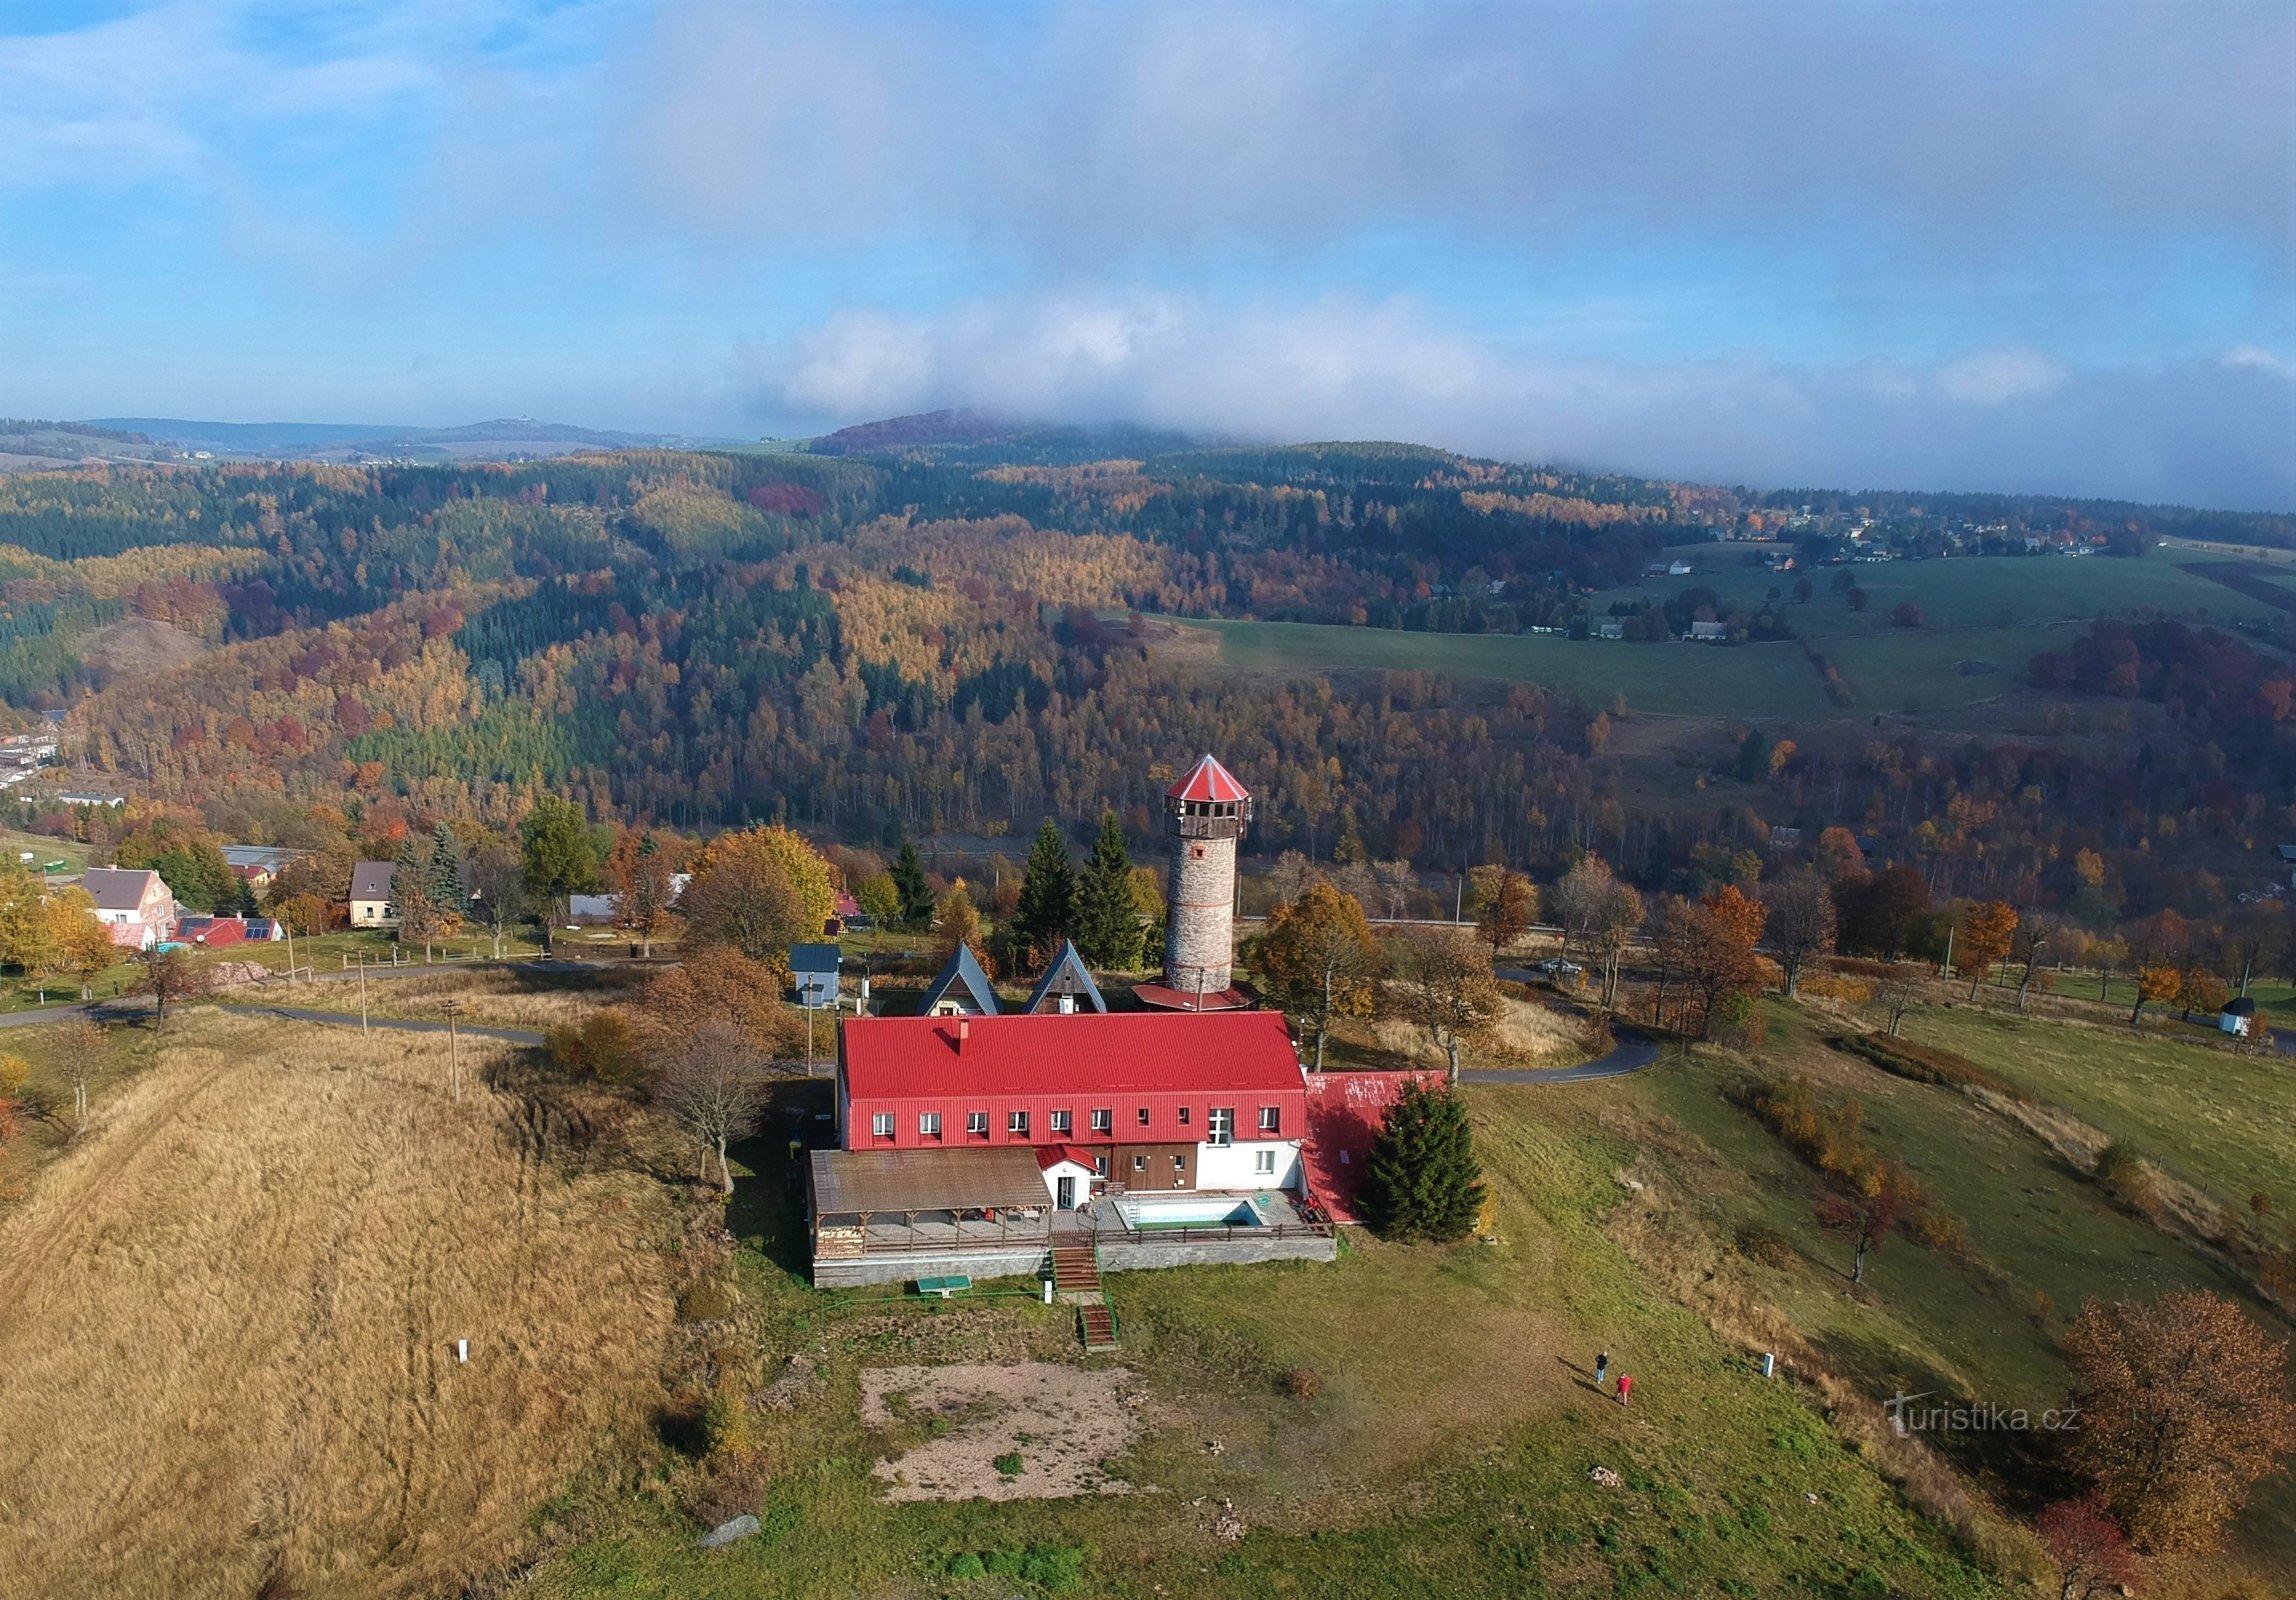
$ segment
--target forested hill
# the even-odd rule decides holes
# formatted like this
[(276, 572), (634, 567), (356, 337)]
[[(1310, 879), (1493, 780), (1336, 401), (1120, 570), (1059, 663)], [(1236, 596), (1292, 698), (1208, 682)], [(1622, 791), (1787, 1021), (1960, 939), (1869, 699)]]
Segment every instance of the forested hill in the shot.
[[(1344, 824), (1373, 851), (1435, 862), (1552, 858), (1589, 844), (1658, 871), (1751, 825), (1728, 808), (1693, 825), (1637, 808), (1602, 751), (1606, 705), (1570, 705), (1530, 685), (1495, 691), (1411, 673), (1278, 682), (1186, 670), (1158, 653), (1134, 613), (1336, 623), (1368, 628), (1507, 634), (1585, 624), (1586, 592), (1634, 580), (1660, 550), (1726, 533), (1780, 536), (1822, 548), (1848, 515), (1726, 490), (1494, 463), (1404, 444), (1210, 449), (1142, 431), (947, 426), (846, 437), (835, 449), (586, 454), (522, 464), (118, 466), (22, 475), (0, 483), (0, 697), (19, 709), (63, 707), (93, 769), (136, 794), (202, 806), (218, 825), (255, 837), (312, 804), (509, 820), (544, 790), (575, 794), (597, 814), (695, 827), (777, 816), (859, 842), (934, 830), (986, 835), (1115, 807), (1144, 836), (1171, 764), (1214, 748), (1263, 796), (1261, 844), (1324, 843)], [(2060, 772), (1971, 774), (1875, 758), (1862, 739), (1835, 765), (1807, 738), (1803, 756), (1771, 770), (1784, 816), (1816, 782), (1834, 807), (1905, 816), (1976, 786), (2060, 792)], [(2028, 536), (2135, 550), (2166, 513), (2037, 501), (1985, 503), (1983, 537), (2020, 547)], [(1959, 512), (1878, 497), (1851, 507), (1878, 536), (1936, 538)], [(2264, 519), (2223, 518), (2198, 531), (2261, 543)], [(166, 669), (120, 640), (171, 641)], [(2160, 808), (2166, 776), (2154, 766), (2144, 806)]]

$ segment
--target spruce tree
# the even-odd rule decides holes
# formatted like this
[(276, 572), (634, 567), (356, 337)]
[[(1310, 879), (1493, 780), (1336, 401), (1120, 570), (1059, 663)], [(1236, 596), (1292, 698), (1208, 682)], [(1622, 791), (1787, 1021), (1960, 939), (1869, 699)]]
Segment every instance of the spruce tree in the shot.
[(1104, 811), (1099, 837), (1078, 879), (1074, 938), (1087, 963), (1097, 968), (1123, 970), (1138, 966), (1141, 954), (1141, 928), (1131, 884), (1132, 867), (1116, 813)]
[(446, 823), (442, 822), (434, 828), (429, 867), (431, 901), (440, 912), (461, 915), (468, 911), (470, 903), (464, 880), (460, 846)]
[(935, 911), (934, 899), (914, 839), (904, 838), (890, 874), (898, 899), (897, 921), (910, 928), (930, 927)]
[(1467, 1237), (1476, 1225), (1486, 1193), (1462, 1101), (1447, 1088), (1431, 1088), (1409, 1080), (1387, 1114), (1372, 1147), (1362, 1197), (1367, 1217), (1380, 1234), (1400, 1240), (1454, 1241)]
[(1016, 953), (1037, 964), (1049, 960), (1061, 940), (1073, 932), (1076, 921), (1076, 879), (1063, 841), (1052, 819), (1045, 819), (1028, 857), (1018, 898), (1008, 931)]
[(426, 963), (430, 958), (434, 943), (440, 931), (441, 909), (435, 897), (430, 863), (414, 835), (407, 835), (394, 864), (391, 901), (398, 923), (398, 940), (403, 944), (419, 940), (424, 944)]

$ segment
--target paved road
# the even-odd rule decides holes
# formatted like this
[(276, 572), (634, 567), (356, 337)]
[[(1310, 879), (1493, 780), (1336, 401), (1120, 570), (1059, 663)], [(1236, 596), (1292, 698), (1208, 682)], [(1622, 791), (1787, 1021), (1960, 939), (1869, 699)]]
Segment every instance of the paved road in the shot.
[(1613, 1050), (1599, 1058), (1567, 1067), (1543, 1069), (1461, 1069), (1462, 1082), (1490, 1084), (1550, 1084), (1599, 1080), (1625, 1075), (1651, 1065), (1660, 1054), (1657, 1041), (1643, 1034), (1619, 1028)]

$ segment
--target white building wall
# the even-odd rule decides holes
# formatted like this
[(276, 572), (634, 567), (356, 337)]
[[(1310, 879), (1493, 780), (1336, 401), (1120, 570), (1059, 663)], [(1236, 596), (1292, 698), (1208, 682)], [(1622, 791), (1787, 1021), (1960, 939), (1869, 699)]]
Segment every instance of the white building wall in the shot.
[[(1196, 1189), (1242, 1191), (1271, 1188), (1297, 1190), (1301, 1180), (1299, 1140), (1240, 1141), (1225, 1147), (1198, 1145)], [(1274, 1172), (1259, 1172), (1256, 1159), (1262, 1151), (1274, 1152)]]

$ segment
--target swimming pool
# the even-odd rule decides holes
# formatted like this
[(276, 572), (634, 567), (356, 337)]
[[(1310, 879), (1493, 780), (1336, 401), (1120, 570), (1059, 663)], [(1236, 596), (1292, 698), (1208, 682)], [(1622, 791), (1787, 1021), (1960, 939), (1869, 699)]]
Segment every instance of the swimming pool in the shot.
[(1128, 1226), (1141, 1232), (1159, 1229), (1265, 1226), (1263, 1218), (1250, 1200), (1233, 1197), (1125, 1197), (1118, 1201), (1118, 1208)]

